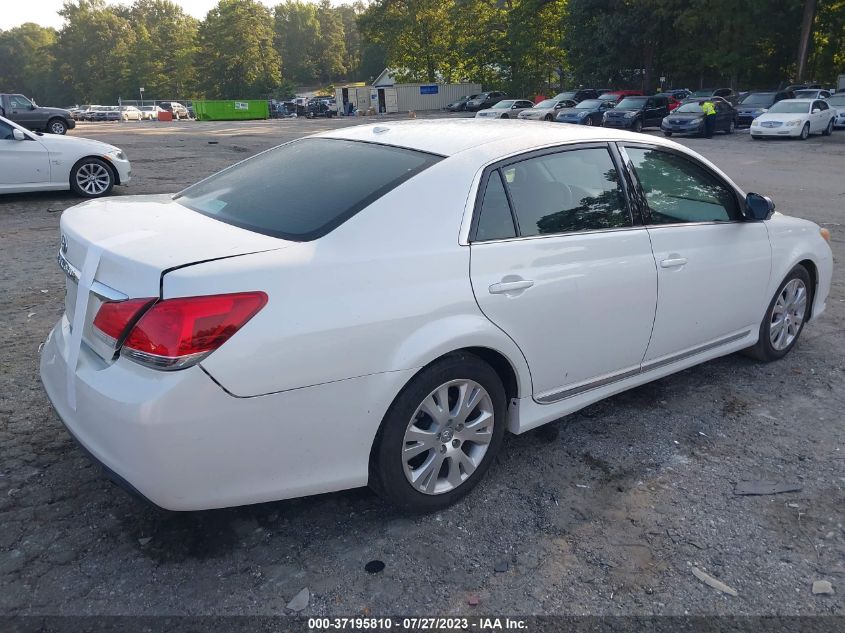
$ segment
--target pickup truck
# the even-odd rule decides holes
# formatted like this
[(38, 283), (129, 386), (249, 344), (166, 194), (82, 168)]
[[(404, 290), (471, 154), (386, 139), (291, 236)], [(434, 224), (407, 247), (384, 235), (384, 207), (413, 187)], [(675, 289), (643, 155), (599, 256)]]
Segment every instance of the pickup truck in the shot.
[(35, 102), (19, 94), (10, 94), (0, 93), (0, 115), (16, 123), (21, 126), (34, 131), (44, 131), (50, 133), (64, 135), (68, 129), (74, 128), (76, 124), (69, 111), (63, 109), (38, 106)]

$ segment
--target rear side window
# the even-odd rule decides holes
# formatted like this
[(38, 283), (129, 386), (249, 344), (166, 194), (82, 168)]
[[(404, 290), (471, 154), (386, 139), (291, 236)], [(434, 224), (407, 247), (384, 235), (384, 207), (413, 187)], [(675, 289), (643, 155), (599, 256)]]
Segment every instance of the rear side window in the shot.
[(476, 239), (481, 241), (512, 238), (516, 236), (515, 229), (507, 197), (501, 178), (500, 172), (496, 170), (490, 175), (482, 202), (476, 235)]
[(337, 139), (310, 138), (292, 142), (265, 152), (221, 172), (183, 191), (174, 198), (179, 203), (199, 213), (236, 226), (267, 235), (297, 241), (310, 241), (323, 236), (410, 178), (439, 161), (442, 157), (422, 152), (378, 144)]
[(525, 160), (502, 169), (508, 188), (521, 235), (528, 236), (626, 227), (633, 225), (616, 169), (607, 149), (593, 148), (567, 151)]

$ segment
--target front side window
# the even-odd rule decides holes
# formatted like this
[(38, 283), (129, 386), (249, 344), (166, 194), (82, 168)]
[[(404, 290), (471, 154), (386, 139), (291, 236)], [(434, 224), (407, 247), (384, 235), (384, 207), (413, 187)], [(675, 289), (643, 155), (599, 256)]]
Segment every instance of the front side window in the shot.
[(516, 217), (520, 235), (530, 236), (627, 227), (632, 223), (617, 171), (607, 149), (597, 148), (566, 151), (525, 160), (502, 169)]
[(30, 101), (24, 97), (19, 95), (11, 95), (9, 98), (12, 108), (16, 108), (27, 109), (32, 105)]
[(13, 131), (12, 126), (8, 124), (3, 121), (0, 121), (0, 140), (14, 140)]
[(673, 224), (678, 223), (731, 221), (736, 214), (736, 197), (732, 191), (702, 167), (681, 156), (660, 150), (634, 147), (625, 147), (626, 152), (629, 156), (636, 175), (645, 194), (650, 213), (650, 224)]
[(186, 189), (174, 197), (175, 201), (199, 213), (233, 225), (267, 235), (297, 241), (309, 241), (323, 236), (410, 178), (439, 161), (442, 157), (418, 151), (391, 146), (337, 139), (309, 138), (292, 142), (267, 151), (212, 176)]

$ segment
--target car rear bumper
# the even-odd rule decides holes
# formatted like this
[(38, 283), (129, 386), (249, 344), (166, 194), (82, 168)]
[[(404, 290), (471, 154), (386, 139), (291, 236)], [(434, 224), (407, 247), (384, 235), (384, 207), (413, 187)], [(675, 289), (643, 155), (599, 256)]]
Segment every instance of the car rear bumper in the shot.
[(70, 327), (63, 316), (43, 346), (40, 368), (41, 380), (51, 402), (69, 432), (120, 484), (164, 509), (183, 511), (227, 507), (321, 493), (367, 485), (370, 448), (385, 411), (414, 370), (379, 374), (245, 399), (229, 395), (199, 366), (176, 372), (152, 371), (123, 358), (107, 366), (83, 345), (75, 371), (69, 373)]

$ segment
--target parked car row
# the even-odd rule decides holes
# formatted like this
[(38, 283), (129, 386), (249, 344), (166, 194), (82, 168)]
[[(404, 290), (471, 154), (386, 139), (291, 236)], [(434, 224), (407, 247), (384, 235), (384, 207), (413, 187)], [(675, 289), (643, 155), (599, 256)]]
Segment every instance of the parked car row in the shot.
[(192, 108), (179, 102), (169, 101), (138, 107), (130, 105), (113, 106), (93, 105), (82, 105), (70, 109), (69, 113), (73, 120), (93, 122), (112, 121), (132, 121), (157, 120), (160, 112), (171, 112), (175, 120), (195, 118)]

